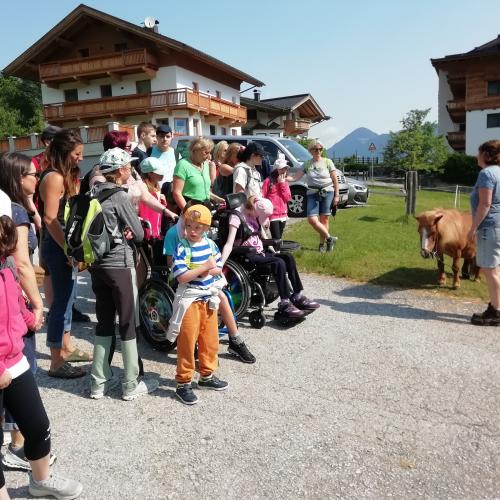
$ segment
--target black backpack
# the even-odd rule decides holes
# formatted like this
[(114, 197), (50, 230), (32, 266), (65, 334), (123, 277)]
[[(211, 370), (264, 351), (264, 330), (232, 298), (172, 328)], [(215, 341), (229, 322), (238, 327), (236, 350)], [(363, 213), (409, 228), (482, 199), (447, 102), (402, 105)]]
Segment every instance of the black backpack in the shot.
[(217, 245), (221, 250), (227, 242), (229, 231), (229, 221), (231, 216), (235, 215), (241, 220), (235, 238), (235, 244), (241, 246), (250, 236), (258, 234), (249, 227), (240, 211), (228, 209), (223, 211), (220, 215), (217, 236)]

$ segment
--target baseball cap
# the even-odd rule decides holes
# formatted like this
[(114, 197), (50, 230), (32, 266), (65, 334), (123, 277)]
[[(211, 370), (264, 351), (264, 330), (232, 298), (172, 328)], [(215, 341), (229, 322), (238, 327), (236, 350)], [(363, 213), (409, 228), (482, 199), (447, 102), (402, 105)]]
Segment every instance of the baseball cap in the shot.
[(99, 169), (101, 173), (108, 173), (118, 169), (127, 165), (133, 160), (137, 158), (131, 156), (124, 150), (120, 148), (113, 148), (104, 152), (101, 156), (99, 162)]
[(210, 226), (211, 224), (212, 217), (209, 209), (202, 205), (194, 205), (189, 207), (184, 214), (184, 218), (192, 220), (194, 222), (205, 225)]
[(140, 170), (142, 174), (150, 173), (154, 173), (158, 175), (165, 176), (167, 173), (167, 167), (165, 163), (161, 162), (159, 158), (153, 157), (149, 157), (145, 159), (140, 163)]
[(156, 133), (159, 134), (165, 134), (172, 133), (172, 130), (170, 126), (169, 125), (161, 124), (156, 129)]
[(259, 155), (263, 157), (266, 155), (265, 151), (261, 144), (254, 142), (249, 142), (246, 147), (245, 152), (245, 153), (248, 158), (253, 154)]
[(11, 201), (7, 194), (4, 191), (0, 190), (0, 217), (5, 215), (11, 218), (12, 214)]
[(278, 169), (284, 168), (288, 168), (289, 166), (286, 159), (284, 154), (282, 153), (278, 153), (278, 156), (276, 160), (273, 165), (272, 170), (274, 171)]
[(61, 131), (62, 130), (59, 126), (49, 125), (42, 131), (41, 136), (41, 140), (49, 140), (53, 138), (57, 132)]

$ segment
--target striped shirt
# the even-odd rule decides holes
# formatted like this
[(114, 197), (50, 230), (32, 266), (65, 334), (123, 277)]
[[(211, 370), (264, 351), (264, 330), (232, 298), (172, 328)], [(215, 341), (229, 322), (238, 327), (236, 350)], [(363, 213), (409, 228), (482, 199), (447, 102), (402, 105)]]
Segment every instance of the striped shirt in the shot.
[[(201, 242), (191, 243), (184, 239), (179, 242), (174, 256), (172, 269), (173, 277), (177, 278), (189, 270), (194, 269), (202, 265), (211, 257), (215, 259), (218, 267), (223, 268), (220, 251), (215, 243), (210, 241), (207, 237), (203, 237)], [(209, 288), (213, 284), (215, 280), (213, 276), (209, 275), (203, 278), (199, 276), (189, 282), (190, 286), (202, 288)]]

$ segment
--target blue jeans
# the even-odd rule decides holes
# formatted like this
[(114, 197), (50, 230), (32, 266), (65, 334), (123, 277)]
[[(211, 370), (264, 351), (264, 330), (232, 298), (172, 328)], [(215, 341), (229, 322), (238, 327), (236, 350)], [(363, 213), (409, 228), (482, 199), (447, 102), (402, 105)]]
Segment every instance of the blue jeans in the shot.
[(318, 192), (311, 194), (307, 194), (307, 216), (331, 215), (331, 206), (333, 201), (334, 195), (334, 191), (327, 191), (323, 197)]
[(41, 249), (44, 262), (50, 272), (50, 277), (52, 281), (53, 293), (53, 301), (49, 314), (46, 345), (50, 348), (60, 349), (62, 346), (62, 340), (65, 329), (71, 326), (72, 306), (74, 299), (74, 289), (76, 282), (73, 278), (72, 267), (69, 266), (67, 258), (60, 246), (56, 243), (47, 231), (45, 231)]

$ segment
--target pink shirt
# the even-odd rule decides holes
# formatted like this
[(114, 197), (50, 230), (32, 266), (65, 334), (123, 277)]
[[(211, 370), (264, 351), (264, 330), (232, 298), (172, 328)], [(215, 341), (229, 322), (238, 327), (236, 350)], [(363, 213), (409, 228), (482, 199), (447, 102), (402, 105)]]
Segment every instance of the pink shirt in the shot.
[[(151, 232), (149, 230), (145, 230), (145, 239), (153, 238), (157, 238), (161, 237), (161, 230), (162, 214), (154, 210), (141, 201), (139, 204), (139, 209), (138, 213), (140, 218), (149, 221), (152, 227)], [(150, 192), (156, 199), (160, 201), (160, 192), (150, 191)]]
[[(263, 242), (258, 234), (259, 230), (259, 224), (256, 218), (249, 216), (245, 209), (237, 209), (241, 214), (245, 220), (247, 225), (251, 228), (253, 232), (257, 232), (257, 234), (250, 236), (245, 242), (241, 243), (235, 240), (235, 245), (240, 246), (248, 246), (256, 248), (257, 253), (264, 253)], [(241, 222), (238, 216), (234, 215), (231, 215), (229, 222), (230, 225), (237, 228), (240, 226)]]
[(271, 201), (274, 207), (273, 213), (270, 217), (270, 220), (283, 219), (287, 219), (288, 209), (288, 202), (291, 198), (291, 194), (288, 182), (271, 183), (271, 179), (269, 177), (263, 182), (262, 191), (263, 196)]

